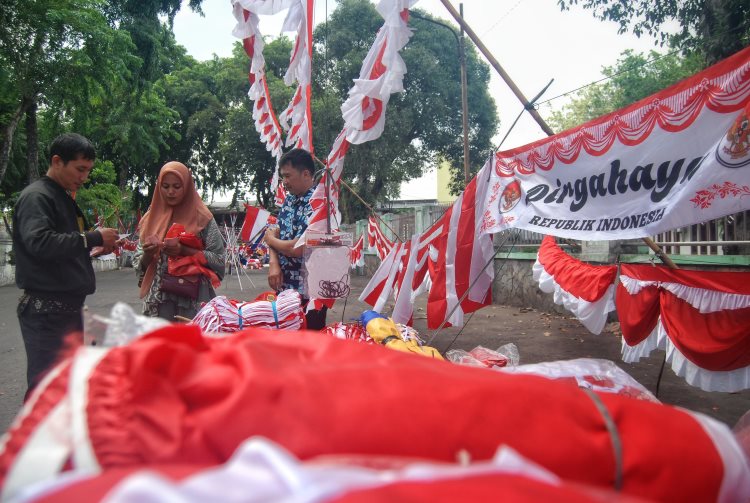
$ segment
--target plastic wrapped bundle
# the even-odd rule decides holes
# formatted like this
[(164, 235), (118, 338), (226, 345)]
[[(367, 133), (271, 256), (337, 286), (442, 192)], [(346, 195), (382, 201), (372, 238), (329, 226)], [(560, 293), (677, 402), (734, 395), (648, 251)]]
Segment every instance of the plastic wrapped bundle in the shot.
[(378, 312), (369, 310), (362, 313), (360, 317), (360, 322), (365, 328), (369, 336), (378, 343), (395, 350), (410, 353), (419, 354), (428, 357), (443, 360), (442, 355), (434, 348), (429, 346), (423, 345), (416, 331), (403, 325), (398, 325), (391, 319), (385, 317)]
[(296, 330), (304, 327), (304, 313), (301, 306), (301, 296), (296, 290), (285, 290), (278, 294), (274, 300), (258, 300), (250, 302), (239, 301), (222, 296), (215, 297), (205, 304), (192, 320), (192, 324), (200, 327), (205, 333), (230, 333), (239, 331), (247, 327), (255, 327), (286, 330)]

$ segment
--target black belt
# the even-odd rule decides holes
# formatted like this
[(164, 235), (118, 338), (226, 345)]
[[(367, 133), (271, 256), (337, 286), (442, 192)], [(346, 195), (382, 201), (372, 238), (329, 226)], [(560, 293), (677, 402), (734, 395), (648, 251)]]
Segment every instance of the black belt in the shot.
[(86, 296), (87, 295), (82, 295), (58, 292), (42, 292), (25, 289), (23, 293), (33, 299), (39, 299), (47, 301), (59, 302), (68, 306), (79, 308), (83, 306)]

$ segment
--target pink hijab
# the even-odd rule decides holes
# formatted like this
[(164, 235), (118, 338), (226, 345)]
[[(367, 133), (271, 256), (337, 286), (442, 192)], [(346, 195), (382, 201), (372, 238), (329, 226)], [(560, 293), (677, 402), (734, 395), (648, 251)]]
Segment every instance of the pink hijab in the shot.
[[(187, 232), (197, 234), (204, 229), (213, 216), (197, 192), (191, 172), (183, 163), (172, 161), (167, 163), (161, 168), (151, 204), (148, 210), (141, 220), (139, 226), (139, 234), (142, 245), (146, 238), (153, 235), (162, 240), (170, 226), (174, 223), (182, 224)], [(184, 197), (178, 205), (173, 207), (168, 205), (162, 196), (160, 187), (164, 176), (171, 172), (180, 178), (184, 188)], [(140, 297), (142, 298), (148, 293), (155, 274), (158, 257), (158, 253), (146, 269), (141, 286)]]

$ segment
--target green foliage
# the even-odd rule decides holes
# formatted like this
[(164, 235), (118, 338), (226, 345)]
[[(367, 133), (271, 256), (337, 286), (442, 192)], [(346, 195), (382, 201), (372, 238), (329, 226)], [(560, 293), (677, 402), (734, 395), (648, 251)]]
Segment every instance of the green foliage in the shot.
[[(650, 0), (557, 0), (562, 10), (567, 10), (573, 5), (581, 4), (585, 9), (592, 10), (596, 18), (618, 23), (620, 33), (631, 32), (638, 36), (646, 34), (656, 37), (661, 45), (677, 48), (686, 53), (696, 53), (702, 55), (705, 64), (709, 65), (740, 50), (750, 43), (750, 3), (746, 0), (678, 0), (654, 2)], [(680, 26), (674, 34), (669, 33), (670, 25), (675, 22)]]
[(114, 166), (111, 161), (97, 161), (85, 186), (76, 193), (76, 201), (92, 225), (96, 223), (97, 218), (102, 219), (106, 226), (117, 228), (120, 215), (130, 212), (128, 195), (123, 196), (118, 186), (113, 183), (117, 176)]
[(674, 53), (663, 56), (652, 50), (648, 55), (635, 53), (631, 50), (625, 50), (614, 66), (603, 68), (602, 73), (610, 78), (604, 82), (586, 87), (568, 103), (557, 110), (552, 111), (548, 120), (554, 131), (563, 131), (627, 106), (639, 100), (657, 92), (701, 70), (701, 60), (698, 56), (682, 57)]
[[(0, 130), (16, 120), (18, 127), (8, 136), (7, 169), (0, 185), (0, 196), (7, 199), (26, 184), (26, 132), (20, 116), (29, 103), (39, 104), (37, 141), (42, 148), (63, 131), (77, 131), (89, 137), (97, 146), (98, 161), (89, 184), (78, 192), (78, 202), (91, 215), (103, 215), (111, 226), (116, 215), (148, 205), (160, 167), (168, 160), (181, 160), (191, 168), (203, 193), (230, 190), (236, 202), (256, 197), (261, 204), (271, 205), (269, 185), (276, 163), (259, 139), (252, 118), (253, 103), (247, 98), (249, 61), (238, 41), (231, 56), (199, 62), (186, 55), (171, 33), (171, 21), (180, 7), (180, 0), (4, 0), (0, 15)], [(372, 203), (397, 196), (401, 182), (417, 177), (443, 158), (455, 168), (455, 190), (463, 188), (459, 69), (455, 39), (445, 28), (414, 18), (410, 22), (415, 34), (402, 53), (408, 69), (404, 83), (405, 92), (393, 95), (388, 106), (385, 131), (379, 140), (350, 147), (343, 176), (367, 202)], [(340, 109), (383, 20), (368, 0), (342, 0), (326, 24), (319, 25), (314, 34), (312, 115), (314, 150), (324, 160), (343, 125)], [(492, 149), (490, 139), (497, 129), (496, 108), (487, 91), (490, 70), (479, 59), (473, 46), (467, 47), (472, 171), (479, 169)], [(268, 89), (277, 114), (286, 108), (295, 89), (282, 83), (292, 48), (292, 40), (282, 36), (268, 42), (264, 50)], [(348, 222), (366, 214), (360, 202), (343, 190), (340, 205)], [(199, 11), (201, 0), (189, 0), (189, 7)]]
[[(387, 107), (385, 131), (379, 139), (351, 147), (345, 160), (343, 177), (365, 201), (371, 204), (384, 199), (397, 197), (401, 183), (420, 176), (442, 158), (450, 162), (454, 175), (453, 191), (463, 190), (463, 157), (460, 78), (456, 38), (444, 27), (413, 17), (409, 21), (415, 33), (401, 53), (408, 70), (404, 78), (404, 92), (393, 94)], [(315, 29), (316, 54), (313, 96), (314, 143), (319, 157), (325, 156), (342, 126), (340, 107), (359, 72), (363, 61), (383, 20), (368, 0), (345, 0), (340, 2), (327, 23)], [(480, 61), (472, 45), (467, 44), (467, 61), (471, 158), (471, 169), (474, 173), (482, 166), (492, 149), (491, 139), (497, 128), (496, 107), (488, 92), (489, 72), (487, 65)], [(343, 190), (340, 205), (345, 221), (352, 221), (366, 215), (367, 211), (358, 200)], [(419, 11), (421, 16), (429, 17), (426, 13)]]

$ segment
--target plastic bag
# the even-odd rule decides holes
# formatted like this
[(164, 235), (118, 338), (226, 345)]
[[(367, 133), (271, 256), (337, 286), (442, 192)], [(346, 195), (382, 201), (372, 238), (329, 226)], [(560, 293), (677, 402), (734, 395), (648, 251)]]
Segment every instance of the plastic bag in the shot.
[(516, 346), (512, 343), (508, 343), (495, 350), (491, 350), (482, 346), (478, 346), (468, 352), (460, 349), (451, 350), (446, 353), (446, 358), (453, 363), (472, 366), (488, 368), (500, 368), (518, 365), (519, 361), (519, 354)]

